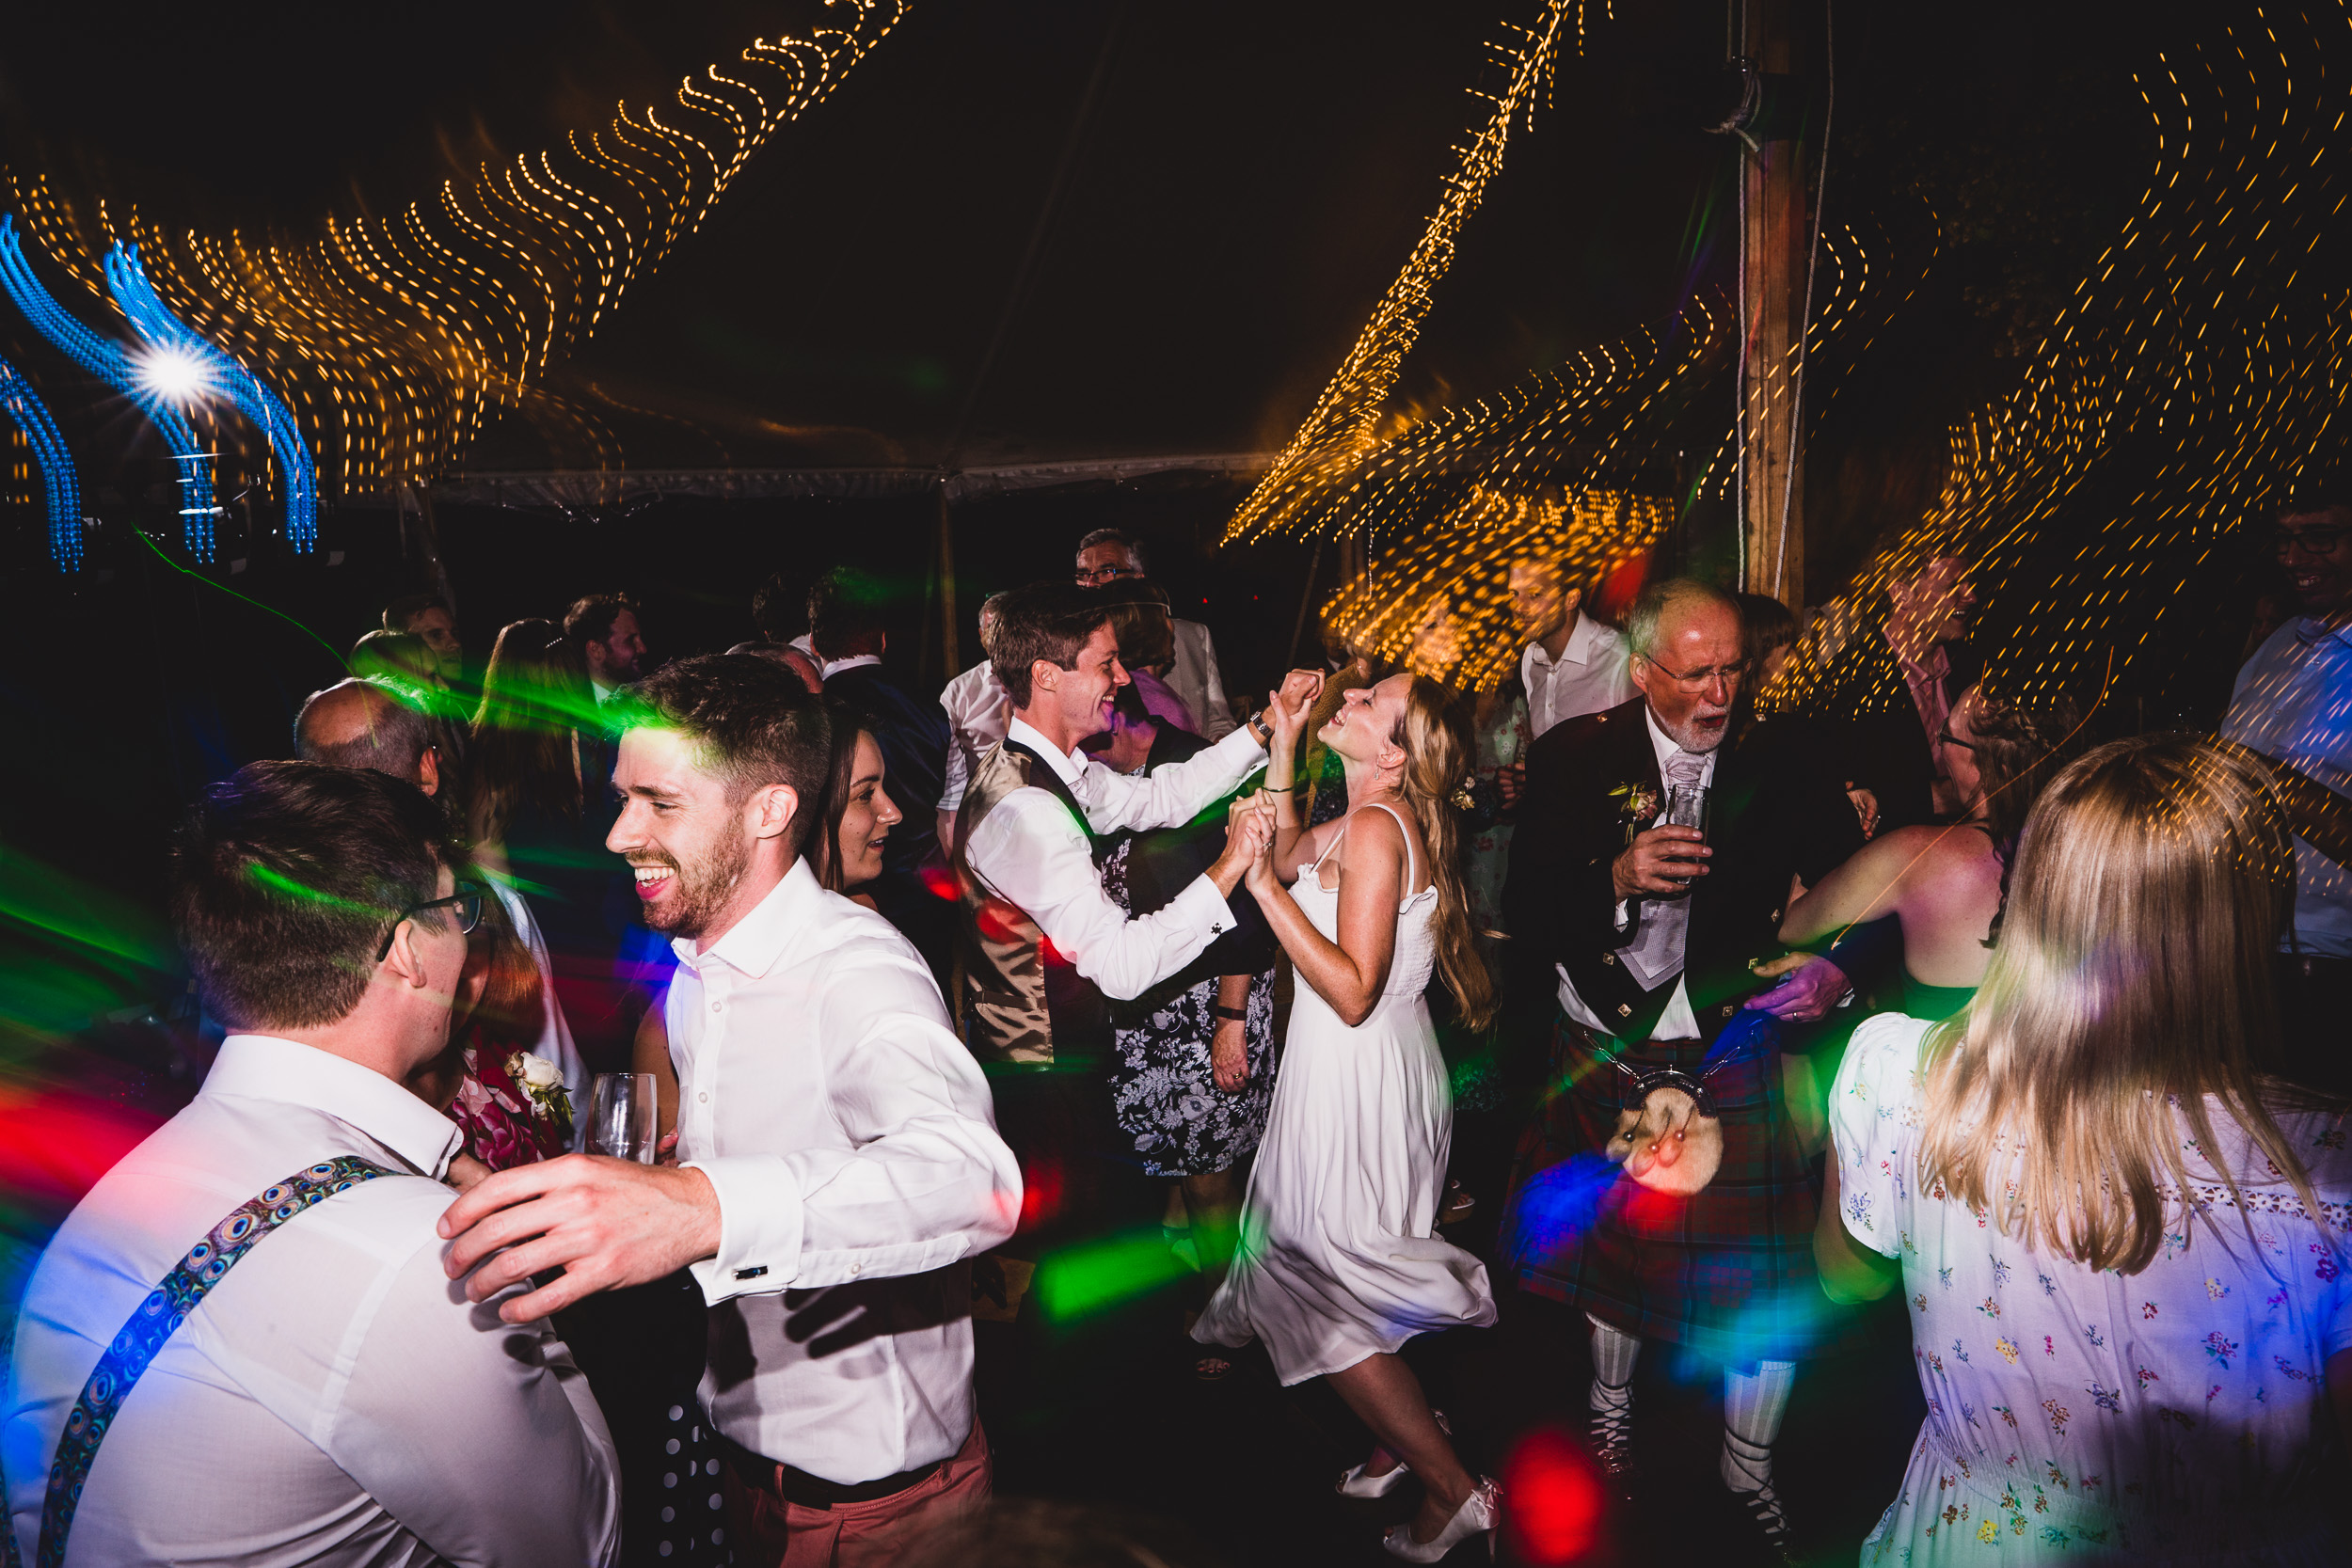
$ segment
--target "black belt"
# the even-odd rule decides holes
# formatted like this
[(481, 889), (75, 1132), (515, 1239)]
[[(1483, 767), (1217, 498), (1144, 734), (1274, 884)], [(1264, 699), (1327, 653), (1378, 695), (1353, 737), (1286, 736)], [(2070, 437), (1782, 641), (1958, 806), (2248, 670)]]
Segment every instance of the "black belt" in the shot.
[(938, 1474), (948, 1461), (944, 1460), (891, 1476), (855, 1483), (837, 1483), (766, 1458), (721, 1435), (723, 1452), (745, 1487), (779, 1496), (787, 1502), (814, 1510), (878, 1500), (910, 1489)]

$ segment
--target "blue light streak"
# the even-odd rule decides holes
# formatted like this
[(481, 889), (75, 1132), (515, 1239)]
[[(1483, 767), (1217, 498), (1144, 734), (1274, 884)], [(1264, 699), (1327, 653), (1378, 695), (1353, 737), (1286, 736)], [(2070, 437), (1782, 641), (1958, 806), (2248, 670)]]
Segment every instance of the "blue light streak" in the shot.
[(130, 399), (153, 424), (167, 442), (180, 471), (183, 545), (196, 560), (209, 563), (215, 558), (214, 519), (217, 514), (210, 472), (210, 453), (201, 449), (185, 417), (146, 387), (127, 349), (91, 330), (59, 305), (35, 276), (24, 256), (12, 214), (0, 214), (0, 285), (35, 330), (85, 371)]
[(0, 358), (0, 406), (24, 433), (42, 473), (48, 519), (51, 554), (62, 571), (76, 571), (81, 567), (84, 550), (77, 474), (60, 430), (32, 387), (13, 366)]
[(116, 303), (133, 326), (156, 353), (176, 356), (201, 371), (205, 393), (223, 395), (267, 437), (279, 473), (284, 502), (286, 537), (296, 553), (310, 553), (317, 540), (317, 497), (314, 461), (286, 404), (241, 361), (210, 342), (172, 313), (161, 300), (145, 275), (135, 245), (117, 243), (104, 258), (104, 274)]

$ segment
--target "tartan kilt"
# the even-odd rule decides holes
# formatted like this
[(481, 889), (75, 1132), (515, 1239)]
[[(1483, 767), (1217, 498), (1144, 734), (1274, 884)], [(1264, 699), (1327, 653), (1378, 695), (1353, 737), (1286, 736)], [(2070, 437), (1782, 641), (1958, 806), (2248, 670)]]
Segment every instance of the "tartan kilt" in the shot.
[(1653, 1191), (1628, 1179), (1602, 1153), (1630, 1099), (1634, 1081), (1599, 1054), (1614, 1048), (1636, 1072), (1671, 1066), (1696, 1075), (1710, 1051), (1708, 1042), (1690, 1040), (1623, 1045), (1560, 1016), (1551, 1037), (1552, 1075), (1545, 1101), (1521, 1142), (1506, 1215), (1502, 1253), (1526, 1288), (1587, 1312), (1624, 1332), (1679, 1344), (1706, 1357), (1735, 1365), (1816, 1354), (1834, 1337), (1830, 1304), (1820, 1291), (1811, 1246), (1819, 1204), (1783, 1106), (1778, 1022), (1760, 1012), (1743, 1014), (1732, 1028), (1753, 1033), (1743, 1049), (1707, 1078), (1720, 1119), (1724, 1148), (1720, 1171), (1707, 1187), (1688, 1198)]

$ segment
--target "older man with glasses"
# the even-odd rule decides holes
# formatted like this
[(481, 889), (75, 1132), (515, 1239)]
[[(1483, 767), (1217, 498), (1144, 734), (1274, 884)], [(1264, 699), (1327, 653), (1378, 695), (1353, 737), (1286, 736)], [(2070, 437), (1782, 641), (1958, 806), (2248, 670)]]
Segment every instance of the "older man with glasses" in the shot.
[(2317, 500), (2289, 504), (2277, 523), (2270, 547), (2290, 578), (2300, 612), (2270, 635), (2239, 671), (2220, 736), (2259, 753), (2272, 765), (2296, 833), (2296, 896), (2278, 960), (2279, 994), (2290, 1075), (2333, 1091), (2352, 1090), (2352, 1056), (2344, 1021), (2352, 1015), (2352, 875), (2344, 863), (2352, 847), (2352, 497), (2324, 496)]
[[(1589, 1396), (1595, 1452), (1620, 1493), (1631, 1489), (1631, 1374), (1643, 1341), (1660, 1338), (1726, 1367), (1725, 1437), (1719, 1471), (1768, 1549), (1785, 1555), (1790, 1532), (1772, 1481), (1772, 1449), (1818, 1310), (1810, 1238), (1816, 1205), (1782, 1098), (1782, 1024), (1819, 1019), (1847, 992), (1858, 954), (1809, 957), (1770, 984), (1756, 970), (1781, 952), (1776, 934), (1793, 875), (1811, 884), (1863, 845), (1855, 812), (1828, 774), (1765, 765), (1760, 749), (1742, 752), (1736, 711), (1747, 673), (1740, 607), (1713, 586), (1679, 578), (1648, 588), (1626, 620), (1633, 700), (1558, 725), (1534, 743), (1502, 904), (1521, 958), (1542, 965), (1556, 998), (1550, 1099), (1528, 1145), (1506, 1222), (1506, 1255), (1528, 1287), (1585, 1312), (1597, 1375)], [(1596, 1198), (1589, 1175), (1622, 1166)]]

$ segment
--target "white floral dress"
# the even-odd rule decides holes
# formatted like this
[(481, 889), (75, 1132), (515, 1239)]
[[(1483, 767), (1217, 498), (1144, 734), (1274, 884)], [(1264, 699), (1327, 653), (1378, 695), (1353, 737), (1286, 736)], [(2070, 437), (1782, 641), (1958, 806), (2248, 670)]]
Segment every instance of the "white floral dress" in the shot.
[(2181, 1123), (2196, 1225), (2175, 1193), (2160, 1256), (2129, 1277), (2040, 1254), (1936, 1187), (1918, 1190), (1918, 1060), (1928, 1022), (1887, 1013), (1856, 1031), (1836, 1080), (1831, 1106), (1844, 1225), (1856, 1241), (1899, 1262), (1927, 1415), (1899, 1495), (1861, 1550), (1862, 1563), (2196, 1562), (2201, 1568), (2344, 1561), (2319, 1501), (2341, 1484), (2344, 1458), (2329, 1446), (2323, 1368), (2330, 1354), (2352, 1347), (2352, 1301), (2343, 1278), (2352, 1168), (2339, 1117), (2281, 1115), (2279, 1125), (2303, 1159), (2323, 1207), (2323, 1227), (2216, 1103), (2212, 1115), (2220, 1163), (2234, 1173), (2247, 1205), (2237, 1212), (2213, 1160)]

